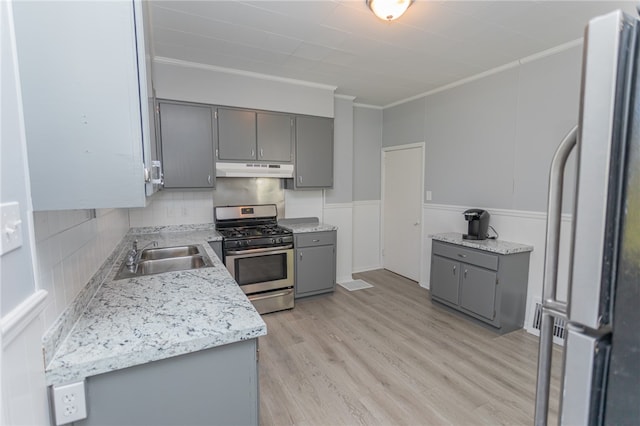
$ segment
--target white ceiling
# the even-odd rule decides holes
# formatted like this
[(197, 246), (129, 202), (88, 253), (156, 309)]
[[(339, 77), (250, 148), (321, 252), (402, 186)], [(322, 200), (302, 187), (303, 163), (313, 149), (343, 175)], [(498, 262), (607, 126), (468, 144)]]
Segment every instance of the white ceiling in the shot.
[(390, 23), (381, 21), (370, 12), (364, 0), (217, 1), (153, 0), (152, 5), (153, 33), (155, 56), (170, 58), (279, 77), (335, 86), (337, 94), (356, 96), (355, 103), (384, 106), (412, 97), (582, 37), (584, 26), (589, 18), (620, 8), (633, 15), (637, 1), (451, 1), (417, 0), (399, 20)]

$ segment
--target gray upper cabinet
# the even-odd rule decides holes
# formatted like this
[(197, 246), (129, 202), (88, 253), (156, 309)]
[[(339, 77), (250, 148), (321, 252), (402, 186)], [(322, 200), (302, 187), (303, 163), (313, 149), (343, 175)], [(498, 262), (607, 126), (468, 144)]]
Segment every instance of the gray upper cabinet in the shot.
[(287, 114), (257, 112), (257, 159), (261, 161), (278, 162), (292, 162), (293, 121), (293, 117)]
[(214, 129), (213, 110), (210, 106), (160, 101), (159, 105), (160, 117), (160, 129), (164, 171), (164, 188), (215, 188)]
[(123, 2), (14, 2), (15, 31), (21, 81), (32, 198), (34, 210), (141, 207), (146, 205), (145, 165), (150, 168), (150, 120), (145, 55), (143, 4), (137, 1)]
[(283, 163), (288, 163), (292, 162), (293, 117), (287, 114), (275, 113), (240, 109), (222, 108), (217, 109), (218, 133), (218, 161), (259, 161)]
[(218, 108), (217, 112), (218, 130), (218, 159), (225, 161), (237, 161), (256, 160), (256, 115), (254, 111), (236, 109)]
[(333, 118), (303, 116), (296, 117), (295, 168), (294, 189), (310, 189), (329, 188), (333, 187)]

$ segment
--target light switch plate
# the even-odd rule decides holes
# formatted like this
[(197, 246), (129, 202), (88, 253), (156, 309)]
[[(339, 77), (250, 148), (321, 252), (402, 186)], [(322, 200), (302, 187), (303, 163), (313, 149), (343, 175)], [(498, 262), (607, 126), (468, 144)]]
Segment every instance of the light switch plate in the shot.
[(425, 194), (426, 201), (431, 201), (432, 199), (432, 191), (427, 190)]
[(23, 242), (22, 231), (22, 223), (20, 215), (20, 208), (18, 202), (12, 202), (8, 203), (0, 204), (0, 256), (22, 246)]

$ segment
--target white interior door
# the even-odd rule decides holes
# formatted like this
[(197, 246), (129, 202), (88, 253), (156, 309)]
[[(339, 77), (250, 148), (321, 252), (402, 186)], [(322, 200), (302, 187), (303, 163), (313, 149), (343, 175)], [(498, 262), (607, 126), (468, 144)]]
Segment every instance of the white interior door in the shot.
[(383, 150), (383, 267), (386, 269), (416, 281), (420, 281), (422, 227), (421, 223), (422, 209), (423, 168), (424, 148), (423, 144), (405, 146)]

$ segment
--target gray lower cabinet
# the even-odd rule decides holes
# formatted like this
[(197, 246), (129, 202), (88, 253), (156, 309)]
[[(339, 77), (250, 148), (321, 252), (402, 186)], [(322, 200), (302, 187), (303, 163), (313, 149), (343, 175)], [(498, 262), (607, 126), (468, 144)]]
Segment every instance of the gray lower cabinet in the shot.
[(259, 421), (257, 338), (149, 363), (91, 377), (86, 379), (87, 404), (88, 418), (73, 424), (83, 426), (102, 425), (257, 425)]
[(333, 188), (333, 118), (302, 116), (297, 116), (295, 126), (296, 130), (295, 147), (295, 174), (293, 182), (293, 189), (310, 189)]
[(430, 290), (432, 300), (453, 308), (469, 316), (495, 327), (496, 331), (503, 333), (522, 328), (524, 321), (528, 280), (529, 252), (510, 254), (498, 254), (434, 240), (432, 246)]
[(164, 188), (215, 188), (214, 132), (213, 109), (205, 105), (159, 101), (159, 122), (164, 172)]
[(296, 255), (295, 268), (295, 298), (315, 295), (334, 291), (336, 279), (336, 231), (324, 231), (322, 232), (317, 232), (295, 235), (295, 251)]

